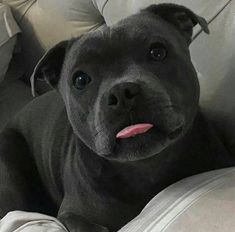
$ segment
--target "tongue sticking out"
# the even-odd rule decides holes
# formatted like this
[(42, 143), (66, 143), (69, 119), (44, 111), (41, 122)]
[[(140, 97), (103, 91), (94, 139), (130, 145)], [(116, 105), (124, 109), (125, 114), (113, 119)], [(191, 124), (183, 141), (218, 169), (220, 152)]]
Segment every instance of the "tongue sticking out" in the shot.
[(132, 125), (125, 128), (119, 132), (117, 133), (116, 138), (127, 138), (132, 137), (138, 134), (141, 134), (146, 132), (154, 126), (151, 124), (146, 123), (142, 123), (140, 124)]

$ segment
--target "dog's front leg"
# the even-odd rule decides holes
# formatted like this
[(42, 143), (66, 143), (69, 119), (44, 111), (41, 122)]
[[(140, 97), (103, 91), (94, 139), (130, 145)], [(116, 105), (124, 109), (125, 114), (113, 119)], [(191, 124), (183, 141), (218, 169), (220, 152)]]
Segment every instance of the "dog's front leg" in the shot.
[(108, 232), (109, 230), (107, 228), (97, 224), (95, 224), (91, 222), (84, 217), (72, 212), (68, 209), (66, 209), (66, 201), (64, 200), (61, 205), (60, 210), (59, 208), (58, 218), (65, 226), (69, 231), (70, 232)]
[(81, 216), (77, 215), (76, 214), (67, 212), (68, 213), (64, 213), (58, 216), (58, 218), (70, 232), (106, 232), (110, 231), (106, 228), (100, 225), (94, 224), (88, 221), (88, 220)]
[(32, 199), (34, 195), (34, 180), (36, 169), (29, 152), (28, 146), (25, 140), (21, 134), (13, 129), (7, 129), (0, 134), (0, 218), (10, 211), (17, 210), (33, 210)]

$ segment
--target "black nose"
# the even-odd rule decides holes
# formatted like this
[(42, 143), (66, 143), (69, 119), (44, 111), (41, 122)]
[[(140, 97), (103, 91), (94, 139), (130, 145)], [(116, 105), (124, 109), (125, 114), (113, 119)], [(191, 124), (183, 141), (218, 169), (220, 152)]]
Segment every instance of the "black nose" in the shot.
[(108, 97), (108, 105), (111, 106), (117, 106), (123, 104), (126, 106), (132, 105), (133, 103), (133, 99), (134, 101), (139, 94), (140, 92), (140, 87), (138, 84), (134, 83), (129, 83), (129, 82), (127, 83), (122, 83), (114, 86), (110, 91)]

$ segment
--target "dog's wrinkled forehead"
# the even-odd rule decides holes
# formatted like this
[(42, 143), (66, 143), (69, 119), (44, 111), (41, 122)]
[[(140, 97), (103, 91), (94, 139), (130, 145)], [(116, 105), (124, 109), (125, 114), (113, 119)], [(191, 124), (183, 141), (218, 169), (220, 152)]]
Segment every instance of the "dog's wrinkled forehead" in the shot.
[[(45, 80), (52, 88), (57, 88), (59, 82), (61, 83), (68, 77), (72, 77), (76, 71), (81, 71), (91, 75), (90, 73), (101, 77), (106, 76), (114, 76), (113, 73), (118, 72), (120, 77), (125, 72), (128, 67), (138, 67), (142, 68), (152, 58), (157, 59), (156, 55), (161, 57), (161, 52), (167, 52), (172, 59), (167, 59), (175, 64), (179, 57), (188, 60), (190, 56), (188, 47), (192, 41), (193, 29), (198, 23), (204, 32), (209, 33), (208, 25), (205, 19), (197, 15), (193, 12), (183, 6), (172, 4), (160, 4), (158, 5), (152, 5), (143, 10), (138, 13), (120, 21), (116, 24), (110, 27), (105, 26), (101, 29), (89, 33), (84, 35), (79, 38), (63, 41), (57, 44), (47, 52), (41, 59), (35, 68), (31, 78), (32, 88), (34, 94), (35, 84), (37, 80)], [(106, 70), (106, 75), (102, 72)]]
[[(80, 38), (79, 40), (75, 41), (70, 51), (71, 55), (76, 59), (76, 62), (83, 63), (89, 62), (90, 63), (100, 61), (110, 61), (106, 58), (118, 57), (123, 56), (128, 53), (131, 54), (135, 54), (137, 48), (146, 48), (147, 49), (150, 44), (155, 42), (164, 41), (173, 46), (176, 47), (179, 45), (182, 46), (182, 42), (183, 40), (178, 32), (166, 22), (159, 17), (154, 17), (149, 14), (141, 14), (133, 15), (121, 21), (113, 26), (104, 26), (98, 30), (89, 33)], [(185, 43), (185, 49), (187, 46)]]

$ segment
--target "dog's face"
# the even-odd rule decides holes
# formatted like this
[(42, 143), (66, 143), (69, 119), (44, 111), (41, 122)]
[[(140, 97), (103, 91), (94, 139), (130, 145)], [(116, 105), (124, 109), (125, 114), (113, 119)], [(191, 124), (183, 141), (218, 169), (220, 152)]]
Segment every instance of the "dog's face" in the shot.
[(203, 20), (184, 7), (168, 4), (151, 6), (137, 14), (129, 17), (110, 27), (105, 26), (101, 29), (87, 34), (78, 39), (60, 43), (45, 56), (36, 68), (33, 79), (43, 77), (53, 86), (58, 89), (64, 100), (69, 120), (76, 135), (91, 149), (97, 154), (106, 158), (124, 162), (142, 159), (156, 155), (179, 139), (191, 126), (198, 109), (199, 91), (199, 86), (196, 73), (191, 61), (188, 47), (191, 39), (193, 25), (198, 23), (207, 31), (206, 24)]

